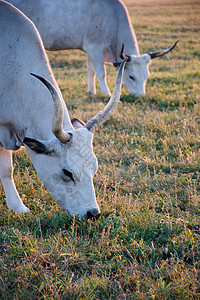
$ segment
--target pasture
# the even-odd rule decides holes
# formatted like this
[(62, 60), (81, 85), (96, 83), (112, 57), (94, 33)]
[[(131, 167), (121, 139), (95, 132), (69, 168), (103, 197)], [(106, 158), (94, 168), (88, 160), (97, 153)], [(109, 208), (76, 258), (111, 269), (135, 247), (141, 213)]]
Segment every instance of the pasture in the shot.
[[(54, 202), (37, 175), (25, 150), (21, 150), (14, 154), (14, 177), (16, 185), (24, 203), (32, 211), (26, 215), (17, 215), (7, 210), (3, 188), (0, 182), (0, 299), (175, 299), (199, 299), (200, 295), (200, 238), (200, 67), (200, 2), (196, 0), (125, 0), (139, 44), (140, 54), (167, 48), (179, 38), (179, 43), (173, 51), (162, 58), (154, 59), (150, 67), (150, 75), (146, 88), (146, 97), (134, 98), (122, 84), (121, 100), (112, 116), (94, 133), (94, 151), (98, 159), (99, 167), (94, 179), (97, 200), (102, 213), (98, 220), (85, 222), (72, 218)], [(97, 83), (97, 96), (87, 95), (87, 71), (85, 54), (79, 51), (47, 52), (52, 68), (65, 100), (71, 117), (78, 117), (85, 121), (102, 109), (107, 101), (101, 94)], [(112, 65), (107, 65), (107, 82), (112, 92), (117, 73)]]

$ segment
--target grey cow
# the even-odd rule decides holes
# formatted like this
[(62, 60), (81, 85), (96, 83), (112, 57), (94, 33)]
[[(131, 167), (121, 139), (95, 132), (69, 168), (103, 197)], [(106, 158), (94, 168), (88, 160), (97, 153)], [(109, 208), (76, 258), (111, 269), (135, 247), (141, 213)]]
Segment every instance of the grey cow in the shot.
[(88, 92), (96, 93), (95, 80), (95, 72), (99, 80), (102, 94), (110, 95), (110, 91), (106, 83), (104, 61), (110, 62), (116, 66), (122, 59), (121, 53), (122, 45), (125, 45), (125, 52), (129, 57), (124, 73), (123, 81), (131, 93), (137, 96), (145, 94), (145, 84), (149, 74), (148, 66), (152, 58), (161, 56), (169, 52), (175, 47), (176, 43), (168, 49), (159, 52), (141, 55), (139, 54), (138, 43), (131, 24), (127, 9), (120, 0), (33, 0), (10, 0), (9, 2), (13, 4), (22, 11), (34, 22), (40, 33), (46, 50), (80, 49), (87, 53), (88, 79)]
[(10, 210), (17, 212), (27, 212), (28, 208), (23, 204), (15, 187), (12, 174), (12, 151), (25, 146), (36, 170), (41, 179), (56, 202), (69, 213), (86, 219), (100, 216), (100, 210), (96, 200), (93, 182), (93, 176), (97, 169), (97, 160), (93, 151), (92, 142), (93, 136), (92, 132), (109, 117), (117, 105), (120, 95), (120, 87), (125, 60), (120, 67), (114, 91), (110, 100), (103, 110), (85, 124), (75, 120), (77, 130), (75, 130), (69, 118), (67, 109), (59, 88), (54, 77), (39, 34), (33, 23), (22, 13), (12, 5), (4, 1), (0, 1), (0, 102), (0, 176), (6, 195), (7, 204)]

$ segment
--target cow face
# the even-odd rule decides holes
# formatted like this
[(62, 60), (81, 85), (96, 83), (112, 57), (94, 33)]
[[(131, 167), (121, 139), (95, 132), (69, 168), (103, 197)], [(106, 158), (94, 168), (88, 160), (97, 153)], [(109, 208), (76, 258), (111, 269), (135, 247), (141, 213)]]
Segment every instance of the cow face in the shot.
[(145, 94), (145, 87), (146, 81), (149, 75), (149, 66), (151, 58), (148, 54), (144, 54), (146, 55), (139, 56), (131, 55), (129, 60), (126, 65), (124, 72), (123, 80), (128, 89), (129, 89), (130, 93), (136, 96), (141, 96)]
[(40, 141), (29, 137), (25, 137), (23, 142), (27, 149), (32, 160), (33, 164), (41, 179), (56, 202), (72, 215), (76, 215), (84, 219), (98, 218), (101, 214), (96, 200), (93, 182), (93, 177), (97, 169), (97, 160), (93, 152), (92, 143), (92, 132), (106, 120), (113, 112), (120, 98), (121, 83), (124, 67), (127, 59), (124, 59), (119, 69), (113, 93), (109, 101), (105, 107), (85, 124), (77, 119), (73, 119), (72, 123), (68, 120), (70, 124), (70, 130), (65, 131), (63, 127), (64, 105), (64, 101), (60, 92), (59, 93), (52, 83), (42, 76), (31, 73), (34, 77), (39, 79), (49, 90), (54, 102), (54, 113), (52, 123), (52, 138), (47, 141)]
[[(149, 75), (149, 71), (148, 69), (151, 58), (152, 59), (163, 56), (173, 50), (176, 46), (178, 42), (177, 40), (172, 46), (164, 50), (156, 52), (152, 52), (148, 54), (145, 54), (141, 56), (132, 55), (128, 55), (124, 54), (124, 42), (122, 45), (121, 53), (119, 58), (123, 59), (127, 58), (127, 62), (124, 74), (124, 76), (123, 80), (130, 92), (132, 94), (136, 96), (140, 96), (145, 94), (145, 84), (147, 79)], [(120, 64), (118, 63), (114, 63), (114, 66), (118, 66)]]
[(97, 218), (101, 214), (96, 200), (93, 182), (93, 177), (97, 169), (97, 160), (93, 152), (92, 143), (93, 134), (85, 128), (78, 128), (80, 129), (67, 131), (71, 136), (70, 141), (64, 144), (62, 143), (55, 137), (48, 141), (40, 141), (28, 138), (23, 139), (34, 166), (41, 179), (56, 202), (63, 208), (68, 211), (70, 215), (75, 215), (84, 219)]

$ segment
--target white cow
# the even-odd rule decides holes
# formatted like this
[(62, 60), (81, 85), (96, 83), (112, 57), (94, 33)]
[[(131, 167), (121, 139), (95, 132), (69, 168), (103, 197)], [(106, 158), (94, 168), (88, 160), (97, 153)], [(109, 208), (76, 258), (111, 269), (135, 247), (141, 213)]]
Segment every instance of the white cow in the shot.
[(104, 61), (110, 62), (116, 66), (121, 60), (121, 52), (122, 44), (125, 44), (125, 52), (129, 57), (129, 61), (126, 65), (123, 80), (125, 84), (131, 93), (137, 96), (145, 94), (145, 84), (149, 74), (148, 68), (152, 58), (161, 56), (169, 52), (175, 47), (176, 43), (171, 47), (163, 51), (141, 55), (140, 56), (136, 37), (133, 30), (127, 10), (123, 3), (119, 0), (33, 0), (10, 0), (10, 2), (22, 11), (34, 22), (40, 33), (44, 43), (45, 49), (50, 50), (81, 49), (87, 53), (88, 75), (88, 92), (96, 93), (95, 82), (95, 72), (99, 80), (102, 94), (111, 95), (106, 82), (105, 74)]
[[(67, 109), (58, 86), (53, 75), (39, 34), (33, 23), (22, 13), (12, 5), (4, 1), (0, 1), (0, 128), (0, 177), (6, 194), (8, 209), (18, 212), (27, 212), (28, 208), (22, 203), (14, 184), (12, 174), (12, 151), (18, 149), (24, 145), (30, 156), (36, 171), (54, 199), (60, 206), (68, 211), (70, 215), (76, 215), (86, 219), (98, 217), (100, 213), (99, 207), (96, 201), (93, 183), (93, 176), (97, 169), (97, 161), (92, 148), (93, 131), (108, 118), (115, 108), (119, 99), (122, 74), (125, 61), (121, 65), (112, 97), (105, 108), (84, 125), (76, 119), (75, 126), (79, 128), (75, 130), (69, 118)], [(47, 87), (42, 85), (41, 80)]]

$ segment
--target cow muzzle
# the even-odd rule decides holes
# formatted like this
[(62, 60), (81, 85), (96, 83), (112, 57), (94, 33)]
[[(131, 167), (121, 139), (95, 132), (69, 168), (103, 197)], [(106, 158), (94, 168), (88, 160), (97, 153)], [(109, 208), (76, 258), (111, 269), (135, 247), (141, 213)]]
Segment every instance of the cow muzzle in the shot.
[(95, 209), (91, 209), (93, 210), (88, 211), (86, 215), (86, 220), (96, 220), (100, 217), (101, 213), (100, 214), (99, 210)]

